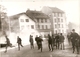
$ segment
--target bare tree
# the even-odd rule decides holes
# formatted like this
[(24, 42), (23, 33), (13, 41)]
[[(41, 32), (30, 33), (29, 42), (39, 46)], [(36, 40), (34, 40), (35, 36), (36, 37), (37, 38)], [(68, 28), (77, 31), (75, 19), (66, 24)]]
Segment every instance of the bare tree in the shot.
[(8, 23), (6, 22), (7, 16), (6, 10), (7, 10), (4, 6), (0, 5), (0, 29), (3, 33), (4, 36), (6, 33), (7, 28), (8, 30)]

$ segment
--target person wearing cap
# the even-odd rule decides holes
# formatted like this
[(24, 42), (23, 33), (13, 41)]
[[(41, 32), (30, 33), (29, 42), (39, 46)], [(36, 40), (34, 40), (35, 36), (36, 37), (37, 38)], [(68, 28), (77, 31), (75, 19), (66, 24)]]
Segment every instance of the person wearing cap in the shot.
[(18, 46), (18, 50), (20, 50), (20, 46), (23, 47), (22, 42), (22, 40), (18, 35), (17, 40)]
[(33, 37), (34, 36), (30, 35), (30, 39), (29, 40), (31, 48), (32, 49), (33, 48), (34, 50), (34, 44)]
[(72, 29), (72, 31), (71, 36), (70, 34), (72, 44), (73, 52), (74, 54), (76, 48), (77, 51), (77, 54), (79, 54), (79, 37), (78, 33), (75, 32), (75, 29)]

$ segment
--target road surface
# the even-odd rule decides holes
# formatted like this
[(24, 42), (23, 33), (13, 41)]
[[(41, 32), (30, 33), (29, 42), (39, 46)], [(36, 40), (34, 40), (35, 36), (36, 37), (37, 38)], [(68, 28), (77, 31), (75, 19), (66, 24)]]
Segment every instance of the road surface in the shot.
[(43, 43), (43, 52), (40, 52), (40, 50), (38, 50), (36, 44), (34, 49), (30, 49), (30, 46), (29, 45), (22, 47), (20, 51), (19, 52), (17, 48), (16, 48), (8, 50), (8, 52), (7, 53), (1, 52), (0, 53), (0, 57), (80, 57), (80, 54), (76, 54), (76, 51), (73, 55), (71, 46), (68, 45), (68, 42), (67, 44), (65, 40), (65, 50), (59, 50), (61, 49), (57, 50), (56, 51), (55, 46), (53, 51), (49, 51), (47, 42), (45, 40)]

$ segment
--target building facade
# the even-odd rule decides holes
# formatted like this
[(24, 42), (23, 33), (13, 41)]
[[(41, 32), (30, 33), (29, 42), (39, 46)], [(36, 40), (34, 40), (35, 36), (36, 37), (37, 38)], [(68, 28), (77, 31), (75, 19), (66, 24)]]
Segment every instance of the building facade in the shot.
[(20, 13), (10, 17), (10, 22), (11, 26), (10, 24), (11, 30), (13, 32), (19, 33), (19, 35), (23, 35), (21, 34), (26, 35), (26, 34), (29, 35), (31, 34), (36, 35), (43, 35), (41, 36), (45, 37), (50, 33), (51, 29), (51, 23), (49, 17), (40, 11), (36, 11), (28, 10), (24, 13)]
[(51, 23), (49, 17), (45, 14), (40, 11), (35, 11), (27, 10), (26, 12), (27, 16), (28, 16), (33, 20), (34, 20), (36, 24), (35, 25), (37, 31), (44, 37), (45, 37), (50, 33), (51, 29)]
[(67, 26), (66, 19), (65, 12), (64, 12), (61, 10), (55, 7), (43, 7), (42, 10), (42, 12), (46, 14), (50, 17), (52, 30), (52, 33), (56, 34), (57, 33), (62, 33), (66, 34), (66, 28), (67, 30), (66, 24)]

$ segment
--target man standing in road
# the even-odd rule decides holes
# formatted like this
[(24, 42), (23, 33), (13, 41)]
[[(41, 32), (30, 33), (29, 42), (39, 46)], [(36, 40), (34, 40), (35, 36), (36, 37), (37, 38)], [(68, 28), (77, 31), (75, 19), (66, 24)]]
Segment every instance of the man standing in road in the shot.
[(34, 42), (33, 37), (34, 36), (30, 35), (30, 39), (29, 40), (31, 48), (32, 49), (33, 48), (34, 50)]
[(20, 50), (20, 46), (23, 47), (21, 38), (18, 36), (17, 39), (18, 46), (18, 50)]
[(53, 50), (52, 38), (49, 33), (48, 35), (48, 43), (49, 51), (52, 51), (50, 50), (54, 51)]
[(79, 36), (75, 31), (75, 29), (73, 29), (71, 35), (71, 39), (73, 51), (74, 54), (76, 48), (77, 51), (77, 54), (79, 54)]
[(36, 35), (35, 39), (38, 49), (39, 49), (38, 43), (38, 39), (39, 39), (38, 35)]
[(61, 51), (63, 49), (64, 50), (65, 49), (64, 44), (64, 39), (65, 39), (63, 35), (62, 34), (61, 32), (60, 37), (60, 41)]
[(41, 36), (39, 36), (38, 43), (39, 48), (38, 51), (40, 48), (42, 53), (42, 47), (43, 49), (42, 44), (42, 42), (43, 40)]
[(56, 34), (55, 38), (56, 42), (56, 49), (59, 49), (60, 43), (60, 39), (59, 34)]

